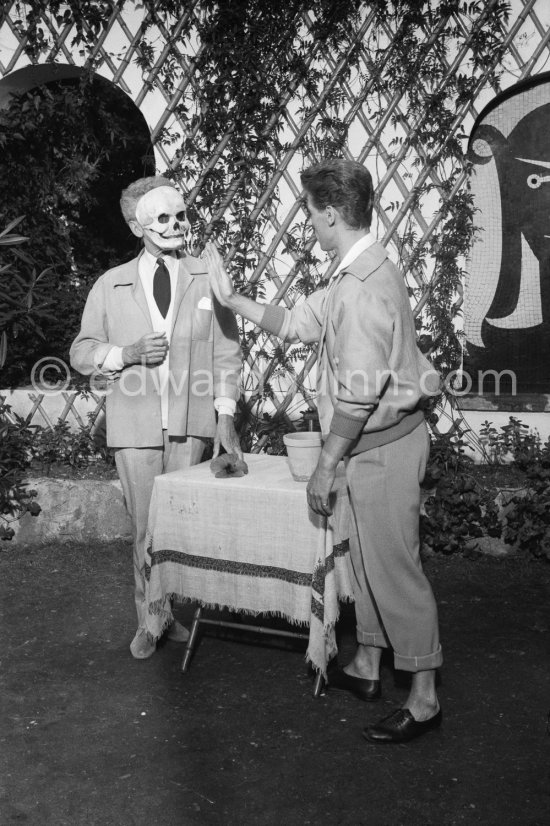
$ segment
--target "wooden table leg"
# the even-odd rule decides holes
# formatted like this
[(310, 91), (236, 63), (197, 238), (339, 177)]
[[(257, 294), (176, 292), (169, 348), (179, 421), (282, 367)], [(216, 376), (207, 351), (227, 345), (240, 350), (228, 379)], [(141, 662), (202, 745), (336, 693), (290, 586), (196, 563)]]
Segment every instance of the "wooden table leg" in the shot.
[(314, 686), (314, 690), (313, 694), (314, 698), (318, 698), (322, 691), (324, 684), (324, 679), (322, 673), (319, 671), (316, 676)]
[[(198, 632), (199, 623), (201, 623), (202, 609), (199, 605), (195, 611), (188, 640), (186, 646), (182, 663), (181, 669), (182, 673), (187, 671), (190, 663)], [(300, 634), (255, 626), (242, 625), (238, 623), (213, 620), (207, 619), (203, 621), (208, 624), (238, 628), (240, 630), (250, 630), (258, 632), (293, 637), (307, 638), (307, 635)], [(321, 672), (318, 671), (315, 678), (313, 694), (314, 698), (318, 698), (322, 691), (324, 684), (324, 678)]]
[(199, 606), (195, 611), (189, 638), (187, 642), (181, 669), (184, 673), (188, 668), (190, 662), (198, 631), (198, 628), (202, 612), (202, 608)]

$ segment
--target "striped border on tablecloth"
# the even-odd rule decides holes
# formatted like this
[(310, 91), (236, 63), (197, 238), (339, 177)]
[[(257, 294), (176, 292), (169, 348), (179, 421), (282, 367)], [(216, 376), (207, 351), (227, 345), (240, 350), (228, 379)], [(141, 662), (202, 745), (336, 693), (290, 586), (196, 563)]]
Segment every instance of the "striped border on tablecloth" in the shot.
[(239, 562), (223, 559), (216, 559), (208, 557), (199, 557), (179, 551), (162, 550), (154, 552), (151, 556), (151, 566), (145, 565), (145, 576), (149, 580), (152, 567), (167, 562), (172, 562), (184, 566), (198, 569), (211, 570), (250, 577), (278, 579), (299, 586), (311, 586), (311, 573), (298, 572), (274, 566), (264, 566), (251, 563)]

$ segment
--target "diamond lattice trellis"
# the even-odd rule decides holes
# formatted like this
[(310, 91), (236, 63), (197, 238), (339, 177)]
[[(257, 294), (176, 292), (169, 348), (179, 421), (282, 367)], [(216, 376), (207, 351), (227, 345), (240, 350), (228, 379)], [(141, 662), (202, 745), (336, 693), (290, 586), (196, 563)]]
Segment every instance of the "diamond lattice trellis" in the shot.
[[(377, 187), (377, 206), (374, 230), (403, 268), (417, 317), (423, 315), (432, 287), (433, 268), (429, 255), (421, 267), (411, 256), (411, 238), (430, 242), (440, 230), (442, 180), (454, 180), (451, 195), (466, 186), (466, 172), (456, 160), (433, 166), (425, 152), (411, 141), (420, 125), (418, 116), (410, 115), (405, 95), (381, 93), (374, 80), (382, 68), (375, 58), (376, 49), (391, 46), (395, 34), (390, 25), (376, 25), (374, 8), (366, 1), (355, 23), (349, 51), (359, 49), (360, 58), (352, 73), (346, 72), (346, 55), (334, 55), (321, 44), (312, 43), (311, 66), (322, 60), (330, 70), (330, 79), (320, 95), (304, 103), (304, 89), (290, 83), (285, 96), (283, 129), (279, 136), (283, 151), (273, 146), (275, 170), (257, 199), (252, 215), (263, 241), (256, 263), (245, 275), (251, 285), (262, 280), (267, 300), (291, 305), (300, 298), (300, 275), (288, 238), (304, 220), (300, 199), (299, 169), (316, 160), (313, 136), (304, 148), (304, 135), (314, 136), (319, 119), (327, 116), (336, 96), (348, 131), (347, 154), (369, 166)], [(0, 19), (0, 102), (11, 89), (19, 89), (50, 79), (53, 64), (58, 76), (91, 64), (97, 73), (120, 87), (141, 110), (151, 130), (159, 171), (180, 169), (186, 162), (176, 150), (180, 136), (190, 136), (188, 124), (181, 119), (182, 104), (189, 111), (200, 109), (193, 77), (193, 63), (202, 46), (190, 21), (201, 21), (201, 2), (182, 4), (180, 14), (161, 18), (137, 3), (114, 2), (107, 24), (99, 27), (89, 49), (74, 44), (75, 30), (69, 16), (63, 17), (63, 5), (57, 19), (48, 11), (48, 3), (4, 3)], [(504, 57), (495, 52), (495, 65), (475, 70), (475, 93), (458, 107), (447, 138), (464, 143), (476, 117), (496, 92), (489, 79), (494, 68), (499, 69), (501, 89), (544, 70), (550, 55), (550, 11), (547, 0), (513, 0), (509, 19), (503, 19), (500, 35)], [(260, 332), (246, 357), (244, 390), (249, 397), (268, 382), (275, 393), (263, 411), (292, 414), (310, 404), (314, 394), (314, 353), (289, 350), (284, 371), (272, 357), (277, 343)], [(421, 32), (423, 53), (435, 56), (442, 68), (436, 88), (429, 89), (431, 96), (442, 90), (456, 73), (471, 71), (472, 50), (497, 0), (479, 4), (448, 4), (448, 14), (440, 19), (440, 27), (453, 23), (457, 32), (455, 47), (443, 54), (437, 45), (441, 29), (427, 27)], [(33, 60), (27, 55), (21, 29), (31, 9), (38, 10), (46, 48)], [(201, 170), (186, 170), (182, 178), (190, 203), (195, 201), (206, 172), (215, 168), (225, 146), (223, 138)], [(233, 190), (229, 181), (225, 198), (221, 199), (220, 214), (231, 215)], [(317, 279), (329, 276), (335, 265), (316, 251), (323, 263), (317, 268)], [(305, 11), (300, 22), (305, 32), (313, 30), (313, 16)], [(147, 69), (143, 61), (144, 35), (151, 47)], [(169, 66), (177, 79), (175, 84), (167, 82)], [(453, 301), (460, 308), (460, 288)]]

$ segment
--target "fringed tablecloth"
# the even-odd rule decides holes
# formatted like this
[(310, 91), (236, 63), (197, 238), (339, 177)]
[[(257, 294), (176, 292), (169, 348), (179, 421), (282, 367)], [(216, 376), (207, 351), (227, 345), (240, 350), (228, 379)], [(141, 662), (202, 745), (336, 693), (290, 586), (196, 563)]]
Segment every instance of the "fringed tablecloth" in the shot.
[(285, 457), (247, 453), (248, 476), (216, 479), (206, 462), (188, 469), (156, 477), (150, 509), (146, 567), (147, 631), (156, 640), (172, 620), (171, 601), (194, 601), (203, 606), (253, 614), (265, 613), (284, 618), (293, 623), (310, 625), (309, 642), (306, 659), (325, 676), (327, 663), (337, 652), (334, 629), (339, 611), (339, 600), (352, 600), (351, 579), (348, 570), (348, 532), (349, 506), (343, 469), (338, 475), (331, 498), (335, 514), (328, 520), (315, 514), (307, 506), (306, 483), (293, 481)]

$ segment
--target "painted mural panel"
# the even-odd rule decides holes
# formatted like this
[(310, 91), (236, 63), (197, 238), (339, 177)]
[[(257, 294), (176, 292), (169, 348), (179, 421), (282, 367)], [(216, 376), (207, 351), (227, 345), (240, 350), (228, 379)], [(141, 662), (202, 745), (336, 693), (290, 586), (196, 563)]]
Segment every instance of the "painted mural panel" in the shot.
[(471, 183), (476, 209), (474, 221), (479, 230), (470, 257), (465, 287), (464, 326), (466, 345), (464, 368), (473, 379), (475, 389), (491, 392), (491, 383), (485, 378), (481, 387), (479, 371), (503, 372), (500, 392), (523, 392), (550, 393), (550, 73), (545, 73), (510, 88), (488, 105), (475, 122), (469, 142), (469, 157), (473, 164)]

